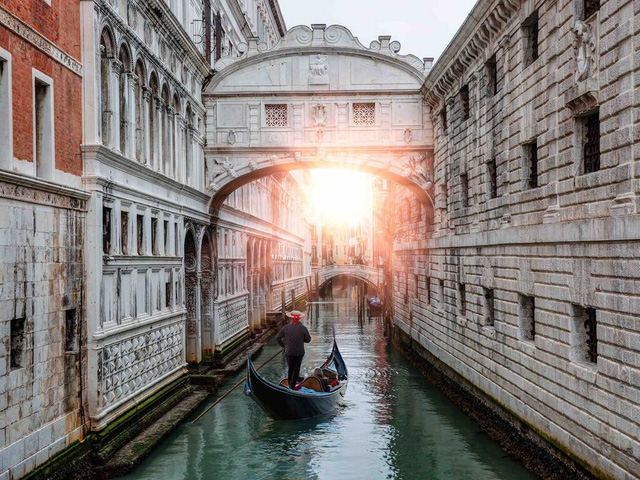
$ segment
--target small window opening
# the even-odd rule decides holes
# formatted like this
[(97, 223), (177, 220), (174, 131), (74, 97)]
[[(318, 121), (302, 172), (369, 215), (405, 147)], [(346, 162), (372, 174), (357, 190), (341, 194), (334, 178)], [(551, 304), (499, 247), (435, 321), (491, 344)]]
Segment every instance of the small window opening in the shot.
[(584, 14), (584, 18), (585, 20), (597, 12), (600, 8), (600, 0), (584, 0), (584, 4), (583, 8)]
[(536, 331), (535, 318), (535, 298), (531, 296), (520, 295), (520, 312), (519, 316), (520, 338), (524, 340), (533, 341), (535, 340)]
[(441, 111), (440, 116), (441, 123), (443, 132), (446, 136), (448, 127), (447, 120), (447, 108), (446, 104), (444, 104)]
[(599, 111), (596, 111), (582, 118), (583, 128), (583, 169), (585, 174), (594, 172), (600, 170), (600, 124)]
[(525, 68), (532, 64), (539, 56), (539, 27), (538, 12), (536, 9), (523, 23), (523, 33), (525, 44), (524, 52), (525, 56), (524, 60), (525, 64)]
[(102, 239), (103, 253), (108, 255), (111, 251), (111, 243), (112, 221), (112, 209), (108, 207), (103, 207), (103, 211), (102, 220), (103, 224)]
[(526, 185), (529, 189), (533, 189), (539, 187), (538, 176), (538, 155), (537, 140), (532, 142), (524, 145), (524, 151), (526, 166), (526, 174), (527, 176)]
[(468, 176), (467, 172), (460, 175), (461, 191), (461, 202), (462, 208), (467, 208), (469, 205)]
[(430, 305), (431, 303), (431, 279), (428, 275), (426, 278), (426, 292), (427, 304)]
[(492, 96), (496, 95), (498, 90), (497, 77), (497, 67), (496, 56), (494, 55), (485, 63), (486, 69), (486, 76), (487, 95)]
[(466, 120), (470, 118), (470, 108), (469, 89), (468, 85), (464, 85), (460, 90), (459, 94), (460, 98), (462, 113), (462, 121)]
[(484, 288), (485, 313), (485, 325), (490, 326), (494, 326), (495, 321), (494, 310), (494, 289)]
[(22, 368), (25, 364), (24, 360), (25, 354), (25, 332), (26, 318), (20, 318), (12, 319), (10, 323), (10, 368), (15, 369)]
[(574, 305), (572, 340), (571, 342), (572, 348), (572, 360), (582, 362), (597, 363), (598, 353), (597, 320), (597, 314), (595, 308)]
[(137, 251), (138, 255), (144, 255), (144, 215), (138, 214), (136, 219), (137, 231)]
[(487, 165), (487, 174), (489, 182), (489, 192), (490, 198), (496, 198), (498, 194), (497, 190), (497, 171), (496, 160), (495, 158), (488, 161), (486, 165)]
[(156, 217), (152, 217), (151, 222), (151, 236), (152, 250), (152, 254), (157, 255), (158, 253), (158, 220)]
[(466, 285), (463, 283), (459, 283), (458, 285), (459, 299), (459, 307), (460, 315), (464, 316), (465, 314), (466, 316)]
[(169, 237), (170, 239), (169, 230), (169, 221), (164, 221), (163, 225), (164, 227), (164, 249), (165, 255), (169, 256)]
[(121, 247), (123, 256), (128, 254), (129, 226), (129, 216), (128, 212), (122, 211), (121, 214)]
[(165, 283), (165, 305), (166, 309), (171, 307), (172, 289), (172, 283), (169, 281)]

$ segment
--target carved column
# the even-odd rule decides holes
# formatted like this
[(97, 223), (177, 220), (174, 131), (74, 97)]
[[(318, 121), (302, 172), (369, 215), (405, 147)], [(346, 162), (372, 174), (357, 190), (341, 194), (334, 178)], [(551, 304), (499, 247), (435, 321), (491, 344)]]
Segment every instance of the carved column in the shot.
[(178, 116), (177, 135), (177, 153), (178, 163), (177, 168), (179, 181), (186, 183), (186, 167), (185, 142), (186, 120), (182, 115)]
[(135, 158), (135, 127), (134, 127), (136, 120), (135, 116), (136, 108), (135, 101), (138, 78), (133, 72), (127, 72), (127, 102), (126, 117), (124, 121), (126, 137), (125, 146), (126, 147), (125, 156), (131, 158)]
[(166, 164), (167, 162), (165, 173), (168, 176), (174, 176), (175, 163), (174, 162), (174, 146), (173, 142), (174, 134), (173, 136), (174, 128), (174, 119), (175, 113), (172, 107), (168, 106), (167, 105), (166, 112), (167, 123), (166, 128), (166, 135), (167, 139), (166, 143), (167, 149), (165, 157), (166, 157)]
[(151, 166), (152, 164), (151, 149), (150, 128), (151, 100), (151, 88), (144, 86), (142, 90), (143, 101), (142, 99), (143, 116), (141, 124), (143, 143), (142, 163)]
[(154, 97), (154, 106), (153, 113), (154, 117), (153, 146), (152, 144), (153, 152), (153, 168), (157, 171), (163, 171), (162, 158), (162, 127), (161, 123), (162, 119), (163, 102), (160, 97)]
[(119, 152), (120, 148), (120, 96), (124, 94), (120, 88), (120, 76), (122, 73), (123, 65), (118, 59), (113, 59), (111, 62), (111, 86), (110, 91), (114, 93), (110, 97), (110, 109), (112, 113), (110, 129), (111, 131), (109, 145), (110, 147)]

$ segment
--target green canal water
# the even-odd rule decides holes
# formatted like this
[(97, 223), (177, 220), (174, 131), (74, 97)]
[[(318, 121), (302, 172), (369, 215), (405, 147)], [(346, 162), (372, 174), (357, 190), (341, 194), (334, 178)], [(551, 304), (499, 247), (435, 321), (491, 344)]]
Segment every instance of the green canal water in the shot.
[[(372, 318), (359, 323), (356, 314), (355, 288), (337, 284), (326, 298), (312, 307), (305, 322), (312, 336), (312, 343), (307, 345), (302, 371), (307, 372), (325, 359), (331, 348), (333, 327), (350, 374), (348, 390), (340, 409), (330, 416), (297, 422), (277, 422), (272, 420), (239, 388), (215, 407), (197, 424), (184, 423), (156, 449), (127, 479), (189, 479), (342, 479), (525, 480), (536, 478), (504, 453), (498, 446), (440, 392), (428, 384), (412, 366), (386, 339), (380, 319)], [(284, 356), (274, 359), (260, 371), (268, 378), (278, 380), (286, 374)], [(272, 341), (254, 359), (258, 365), (276, 352), (279, 347)], [(221, 388), (221, 393), (245, 376), (243, 371)]]

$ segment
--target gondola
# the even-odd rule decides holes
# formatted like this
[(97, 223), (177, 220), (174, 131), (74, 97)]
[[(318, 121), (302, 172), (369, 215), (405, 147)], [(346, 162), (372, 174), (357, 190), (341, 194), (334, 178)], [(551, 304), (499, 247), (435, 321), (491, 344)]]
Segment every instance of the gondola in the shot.
[[(348, 381), (348, 375), (347, 368), (334, 338), (333, 348), (330, 355), (320, 368), (329, 376), (334, 375), (339, 383), (329, 391), (314, 391), (313, 393), (293, 390), (288, 388), (286, 379), (276, 384), (265, 379), (258, 373), (249, 357), (247, 363), (247, 374), (245, 388), (245, 394), (249, 396), (271, 417), (277, 420), (295, 420), (313, 417), (331, 412), (336, 408), (340, 400), (346, 393)], [(311, 389), (322, 389), (322, 381), (314, 377), (308, 377), (301, 385)]]

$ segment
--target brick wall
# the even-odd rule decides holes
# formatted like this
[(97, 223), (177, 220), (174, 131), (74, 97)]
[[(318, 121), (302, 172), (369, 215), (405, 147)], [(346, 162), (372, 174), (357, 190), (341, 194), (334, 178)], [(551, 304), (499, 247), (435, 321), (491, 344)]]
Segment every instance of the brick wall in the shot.
[[(504, 17), (504, 4), (486, 1), (475, 6), (479, 24), (468, 22), (426, 80), (426, 96), (434, 112), (436, 207), (433, 232), (423, 237), (423, 224), (399, 214), (394, 255), (394, 311), (396, 324), (443, 362), (600, 475), (632, 479), (640, 474), (640, 444), (637, 433), (640, 422), (640, 304), (637, 298), (640, 291), (640, 223), (638, 204), (637, 104), (635, 92), (640, 76), (631, 56), (638, 42), (637, 2), (604, 0), (594, 17), (582, 18), (582, 1), (508, 2), (517, 5), (506, 22), (493, 15)], [(582, 162), (582, 115), (600, 108), (600, 171), (584, 174)], [(539, 14), (539, 57), (526, 67), (524, 24), (536, 8)], [(594, 309), (597, 321), (597, 362), (585, 358), (585, 310)], [(593, 62), (583, 75), (576, 61), (584, 39), (573, 30), (579, 19), (587, 32), (586, 45)], [(529, 185), (528, 143), (537, 143), (537, 188)], [(526, 298), (535, 299), (535, 337), (528, 339)], [(498, 90), (493, 94), (486, 61), (496, 54)], [(490, 33), (470, 51), (465, 48), (490, 22)], [(465, 119), (461, 89), (469, 86), (469, 119)], [(394, 199), (400, 212), (409, 195), (398, 190)], [(491, 183), (491, 160), (496, 164), (495, 195)], [(445, 109), (447, 128), (442, 123)]]
[[(80, 145), (82, 141), (82, 80), (80, 76), (4, 25), (0, 24), (0, 46), (12, 54), (13, 152), (15, 158), (22, 161), (33, 162), (33, 78), (32, 69), (36, 69), (53, 79), (54, 103), (55, 160), (55, 166), (58, 170), (76, 175), (82, 175), (82, 160), (80, 152)], [(26, 2), (20, 0), (6, 1), (1, 6), (11, 15), (56, 45), (58, 49), (76, 60), (80, 59), (80, 37), (79, 0), (55, 0), (50, 7), (44, 0), (34, 0)]]

